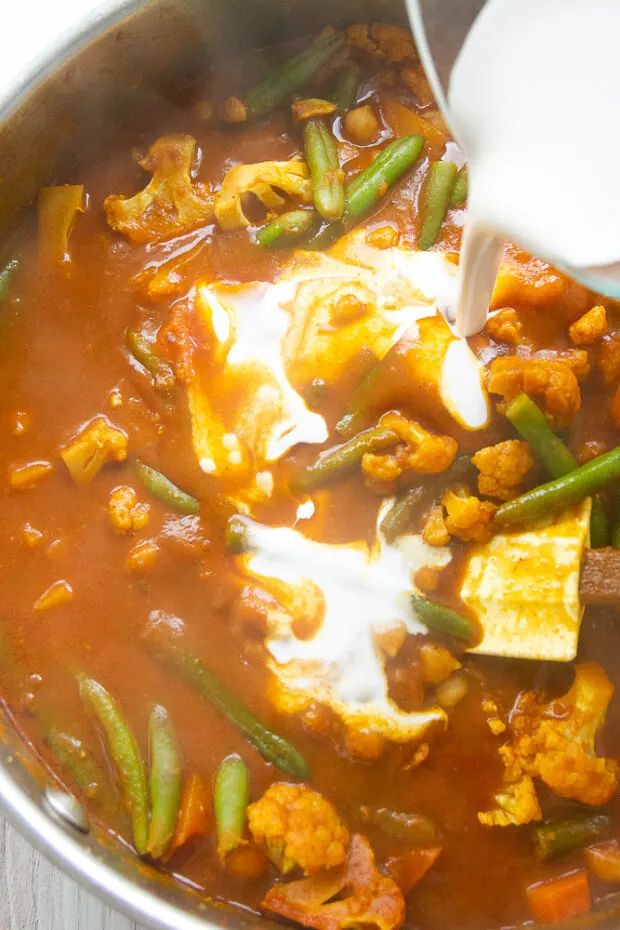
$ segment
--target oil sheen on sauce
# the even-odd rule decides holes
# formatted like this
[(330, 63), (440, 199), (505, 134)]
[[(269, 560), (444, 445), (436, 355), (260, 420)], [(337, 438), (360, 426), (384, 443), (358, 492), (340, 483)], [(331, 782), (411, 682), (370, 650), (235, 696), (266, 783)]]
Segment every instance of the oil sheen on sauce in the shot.
[(488, 0), (468, 35), (452, 71), (448, 99), (451, 126), (470, 163), (468, 210), (461, 255), (461, 282), (456, 328), (461, 336), (473, 335), (483, 327), (506, 237), (581, 278), (608, 282), (608, 293), (620, 291), (620, 187), (616, 178), (620, 159), (620, 56), (616, 45), (620, 34), (620, 3), (616, 0)]

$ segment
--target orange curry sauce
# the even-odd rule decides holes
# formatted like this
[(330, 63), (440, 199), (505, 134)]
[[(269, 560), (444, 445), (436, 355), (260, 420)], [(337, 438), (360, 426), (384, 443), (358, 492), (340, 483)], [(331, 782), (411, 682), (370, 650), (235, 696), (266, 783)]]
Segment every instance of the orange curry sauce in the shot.
[[(248, 229), (223, 233), (214, 222), (153, 245), (137, 245), (108, 227), (102, 203), (110, 193), (133, 196), (149, 179), (132, 158), (133, 149), (144, 153), (155, 139), (173, 131), (192, 134), (201, 150), (197, 179), (217, 189), (230, 166), (301, 155), (301, 132), (284, 109), (252, 125), (225, 127), (215, 118), (205, 121), (195, 103), (224, 96), (229, 76), (222, 72), (191, 91), (180, 108), (154, 106), (143, 122), (99, 152), (96, 161), (60, 183), (83, 184), (89, 201), (71, 229), (69, 260), (52, 268), (41, 260), (36, 219), (26, 218), (4, 254), (21, 262), (0, 317), (0, 495), (0, 571), (2, 630), (15, 660), (0, 669), (1, 694), (18, 726), (56, 776), (85, 801), (94, 823), (131, 844), (131, 830), (121, 802), (110, 811), (84, 795), (48, 746), (41, 717), (81, 737), (112, 780), (114, 775), (99, 730), (80, 699), (75, 674), (81, 670), (101, 682), (115, 698), (148, 760), (148, 717), (155, 702), (166, 706), (178, 735), (185, 778), (197, 772), (209, 785), (222, 758), (238, 751), (250, 769), (252, 801), (273, 782), (292, 780), (264, 761), (242, 735), (172, 670), (152, 659), (141, 638), (156, 611), (182, 619), (184, 645), (203, 659), (264, 722), (298, 747), (310, 766), (309, 785), (330, 800), (350, 831), (366, 835), (380, 865), (410, 849), (407, 840), (389, 835), (363, 817), (364, 806), (416, 813), (431, 818), (437, 826), (441, 855), (407, 898), (406, 926), (432, 929), (510, 927), (531, 919), (525, 893), (528, 885), (585, 866), (581, 851), (550, 864), (536, 860), (527, 827), (483, 827), (476, 814), (490, 808), (504, 769), (481, 701), (491, 695), (506, 716), (521, 691), (537, 687), (546, 700), (566, 691), (572, 682), (571, 667), (478, 657), (464, 658), (467, 693), (449, 713), (448, 728), (432, 737), (427, 759), (411, 767), (412, 747), (378, 742), (363, 732), (349, 745), (339, 721), (319, 706), (301, 715), (279, 715), (267, 697), (269, 681), (260, 631), (239, 599), (242, 583), (224, 541), (226, 522), (235, 511), (216, 480), (201, 471), (192, 448), (190, 419), (182, 383), (169, 396), (158, 390), (127, 348), (128, 329), (157, 334), (180, 308), (190, 307), (196, 281), (272, 281), (292, 257), (289, 249), (260, 250)], [(365, 70), (358, 100), (372, 105), (381, 129), (377, 143), (359, 147), (347, 138), (340, 116), (333, 123), (347, 180), (355, 176), (390, 138), (420, 130), (420, 114), (435, 131), (416, 166), (363, 222), (368, 232), (390, 225), (403, 248), (417, 247), (419, 195), (431, 160), (443, 157), (462, 165), (462, 155), (443, 130), (434, 105), (411, 93), (400, 80), (399, 67), (356, 51)], [(518, 326), (518, 355), (573, 349), (567, 326), (599, 301), (545, 265), (511, 248), (506, 257), (513, 272), (494, 306), (511, 308), (507, 330), (481, 333), (469, 343), (486, 366), (498, 355), (515, 354), (514, 326)], [(160, 867), (196, 884), (208, 895), (260, 911), (264, 893), (280, 876), (272, 864), (257, 878), (235, 875), (217, 856), (213, 814), (207, 834), (186, 843)], [(308, 524), (308, 533), (333, 544), (373, 538), (380, 498), (357, 472), (316, 493), (321, 516)], [(576, 456), (613, 447), (618, 439), (607, 413), (617, 378), (605, 382), (599, 367), (602, 343), (584, 346), (592, 372), (581, 384), (582, 408), (565, 435)], [(91, 482), (77, 486), (58, 453), (95, 416), (103, 416), (128, 435), (128, 459), (105, 465)], [(273, 467), (274, 495), (256, 507), (255, 518), (273, 526), (295, 524), (296, 498), (287, 485), (291, 469), (316, 458), (317, 447), (299, 447)], [(582, 657), (600, 662), (612, 680), (620, 679), (618, 635), (612, 619), (586, 613), (582, 633)], [(331, 431), (325, 449), (340, 441), (333, 428), (367, 368), (363, 357), (343, 380), (305, 393), (306, 405), (324, 416)], [(148, 494), (136, 476), (135, 459), (147, 462), (201, 501), (200, 517), (182, 517)], [(414, 637), (387, 664), (392, 693), (407, 708), (421, 704), (419, 646), (433, 638)], [(147, 524), (128, 533), (118, 532), (109, 518), (108, 495), (121, 484), (135, 489), (138, 501), (150, 505)], [(457, 433), (461, 452), (472, 452), (516, 435), (495, 410), (487, 430)], [(170, 293), (150, 297), (146, 290), (153, 266), (178, 257), (194, 243)], [(450, 208), (435, 249), (457, 255), (464, 208)], [(443, 573), (435, 597), (454, 604), (462, 544), (454, 539), (455, 568)], [(16, 467), (44, 461), (53, 466), (25, 488), (11, 486)], [(603, 746), (610, 757), (618, 754), (618, 709), (612, 701)], [(399, 411), (416, 419), (416, 397), (408, 395), (395, 373)], [(546, 816), (571, 804), (540, 788), (539, 797)], [(616, 308), (607, 304), (610, 342), (618, 326)], [(613, 888), (590, 878), (595, 902)], [(41, 603), (42, 595), (58, 582), (55, 599)], [(387, 387), (381, 413), (393, 408)], [(538, 472), (528, 476), (530, 486), (546, 479)], [(421, 512), (412, 528), (419, 532), (427, 514)], [(467, 480), (476, 495), (475, 470)]]

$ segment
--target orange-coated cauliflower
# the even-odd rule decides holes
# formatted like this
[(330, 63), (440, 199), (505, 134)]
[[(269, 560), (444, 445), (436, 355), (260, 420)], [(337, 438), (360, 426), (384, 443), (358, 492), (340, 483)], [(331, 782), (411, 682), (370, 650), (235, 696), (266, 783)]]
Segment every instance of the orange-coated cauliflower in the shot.
[(480, 472), (478, 479), (478, 489), (480, 494), (507, 501), (518, 495), (522, 489), (522, 484), (525, 477), (536, 463), (527, 442), (516, 440), (509, 440), (480, 450), (473, 456), (472, 461), (475, 466)]
[(474, 496), (469, 495), (468, 488), (459, 485), (445, 494), (441, 506), (435, 505), (429, 511), (422, 532), (423, 539), (428, 545), (441, 547), (447, 545), (452, 535), (464, 542), (486, 542), (493, 536), (493, 520), (498, 507), (490, 502), (480, 500)]
[(451, 536), (446, 526), (444, 511), (442, 505), (436, 504), (431, 507), (426, 517), (422, 532), (423, 539), (429, 545), (439, 547), (445, 546), (449, 543)]
[(591, 372), (591, 364), (589, 355), (585, 349), (569, 348), (570, 349), (550, 350), (541, 350), (534, 355), (533, 358), (548, 359), (554, 361), (560, 362), (568, 366), (575, 375), (579, 382), (586, 381)]
[(251, 834), (257, 843), (264, 843), (271, 859), (284, 875), (299, 866), (307, 876), (339, 865), (344, 862), (349, 841), (349, 833), (333, 806), (323, 796), (304, 785), (280, 782), (270, 786), (260, 800), (250, 805), (248, 809), (248, 823)]
[(111, 424), (103, 417), (98, 417), (82, 427), (75, 439), (62, 449), (60, 454), (68, 469), (74, 481), (78, 484), (86, 484), (93, 480), (103, 466), (110, 461), (123, 462), (127, 455), (128, 438), (124, 432)]
[(108, 196), (104, 203), (108, 223), (116, 231), (125, 234), (134, 242), (141, 243), (152, 242), (173, 236), (198, 225), (207, 223), (212, 219), (213, 211), (211, 191), (207, 185), (193, 182), (191, 174), (196, 157), (197, 143), (191, 135), (170, 135), (161, 137), (151, 147), (139, 164), (154, 175), (146, 188), (131, 198), (114, 195)]
[(522, 325), (518, 312), (512, 308), (502, 308), (488, 318), (485, 329), (489, 336), (496, 341), (501, 342), (505, 342), (512, 345), (518, 345), (522, 341), (521, 337)]
[(310, 203), (312, 199), (312, 188), (308, 168), (304, 161), (292, 159), (288, 161), (269, 161), (253, 164), (242, 164), (234, 166), (226, 173), (220, 190), (215, 197), (215, 216), (222, 230), (234, 230), (249, 226), (250, 222), (243, 211), (243, 197), (247, 194), (254, 194), (268, 210), (276, 210), (283, 207), (287, 201), (276, 191), (280, 190), (304, 203)]
[(263, 907), (287, 919), (316, 930), (341, 930), (364, 927), (368, 930), (397, 930), (403, 923), (405, 916), (405, 904), (404, 895), (394, 880), (381, 874), (377, 868), (371, 847), (363, 836), (356, 834), (351, 839), (346, 862), (337, 867), (299, 881), (275, 884), (267, 893), (262, 902)]
[(572, 342), (576, 345), (588, 345), (593, 343), (599, 338), (607, 333), (608, 329), (606, 309), (601, 305), (597, 305), (589, 310), (569, 327), (569, 336)]
[[(533, 397), (542, 399), (544, 409), (551, 426), (556, 429), (568, 426), (579, 411), (581, 404), (581, 392), (576, 376), (566, 363), (539, 358), (525, 359), (518, 356), (507, 356), (494, 359), (490, 367), (487, 386), (490, 393), (499, 394), (504, 397), (505, 402), (509, 402), (521, 392)], [(502, 405), (498, 405), (498, 410), (502, 411)]]
[(429, 433), (417, 423), (395, 413), (388, 413), (381, 418), (379, 426), (395, 433), (401, 442), (394, 450), (383, 453), (365, 453), (362, 458), (362, 472), (377, 481), (393, 481), (399, 478), (403, 472), (411, 471), (423, 474), (435, 474), (446, 470), (452, 463), (458, 449), (458, 443), (450, 436)]
[(506, 245), (503, 260), (498, 273), (491, 303), (491, 310), (507, 307), (545, 308), (560, 314), (569, 323), (587, 309), (588, 294), (587, 290), (541, 259), (533, 257), (513, 245)]
[(404, 84), (415, 96), (419, 105), (423, 107), (431, 105), (434, 101), (434, 95), (422, 66), (418, 64), (404, 67), (401, 71), (401, 79)]
[(531, 776), (523, 771), (512, 747), (508, 746), (501, 746), (498, 751), (505, 768), (501, 786), (494, 797), (495, 808), (486, 812), (478, 812), (478, 818), (481, 823), (488, 826), (503, 826), (527, 824), (542, 818), (542, 813)]
[(464, 542), (487, 542), (493, 534), (493, 521), (497, 507), (492, 503), (480, 500), (474, 496), (470, 496), (466, 488), (458, 488), (446, 493), (443, 498), (443, 506), (446, 512), (445, 523), (449, 533)]
[(147, 503), (139, 503), (135, 491), (132, 487), (123, 485), (115, 488), (111, 491), (108, 500), (108, 512), (111, 523), (115, 530), (121, 533), (130, 533), (136, 530), (144, 528), (148, 522), (150, 508)]
[(525, 772), (535, 778), (539, 778), (558, 796), (597, 806), (607, 803), (615, 794), (617, 782), (617, 767), (613, 761), (596, 755), (595, 742), (597, 734), (602, 726), (614, 689), (604, 670), (596, 663), (591, 662), (575, 666), (575, 680), (569, 691), (561, 698), (546, 705), (536, 702), (536, 695), (530, 692), (522, 702), (522, 710), (517, 707), (511, 725), (516, 736), (513, 745), (516, 758)]
[(369, 24), (355, 24), (348, 27), (346, 31), (347, 43), (353, 47), (369, 54), (377, 59), (386, 61), (391, 64), (398, 64), (417, 59), (417, 53), (413, 39), (408, 30), (394, 25), (382, 23)]

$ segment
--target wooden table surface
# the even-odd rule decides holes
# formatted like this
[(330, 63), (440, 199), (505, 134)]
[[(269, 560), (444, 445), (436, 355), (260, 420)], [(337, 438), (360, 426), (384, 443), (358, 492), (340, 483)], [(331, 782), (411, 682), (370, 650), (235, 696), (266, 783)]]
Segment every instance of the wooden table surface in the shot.
[(144, 930), (139, 925), (121, 915), (84, 890), (41, 855), (10, 825), (0, 817), (0, 930)]

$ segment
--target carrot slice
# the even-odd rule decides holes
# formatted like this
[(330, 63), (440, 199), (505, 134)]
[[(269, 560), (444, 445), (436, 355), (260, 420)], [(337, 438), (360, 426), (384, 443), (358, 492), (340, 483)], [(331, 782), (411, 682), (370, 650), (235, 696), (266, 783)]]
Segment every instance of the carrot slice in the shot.
[(602, 881), (616, 883), (620, 882), (620, 845), (617, 840), (598, 843), (585, 849), (584, 854), (589, 871)]
[(532, 913), (537, 923), (550, 924), (557, 924), (562, 923), (572, 918), (589, 912), (591, 908), (591, 898), (587, 874), (584, 870), (577, 870), (553, 879), (532, 885), (527, 890), (527, 898)]
[(412, 848), (407, 853), (388, 859), (383, 868), (384, 873), (395, 881), (405, 896), (418, 884), (418, 883), (435, 862), (441, 851), (441, 847), (421, 848)]
[(412, 109), (389, 97), (384, 97), (381, 101), (382, 112), (388, 126), (397, 137), (411, 134), (424, 136), (427, 144), (427, 154), (433, 159), (439, 158), (444, 153), (446, 144), (446, 137), (430, 119), (421, 116)]
[(186, 781), (183, 788), (180, 811), (170, 850), (170, 855), (192, 838), (205, 835), (212, 827), (212, 803), (210, 787), (199, 775), (194, 773)]

